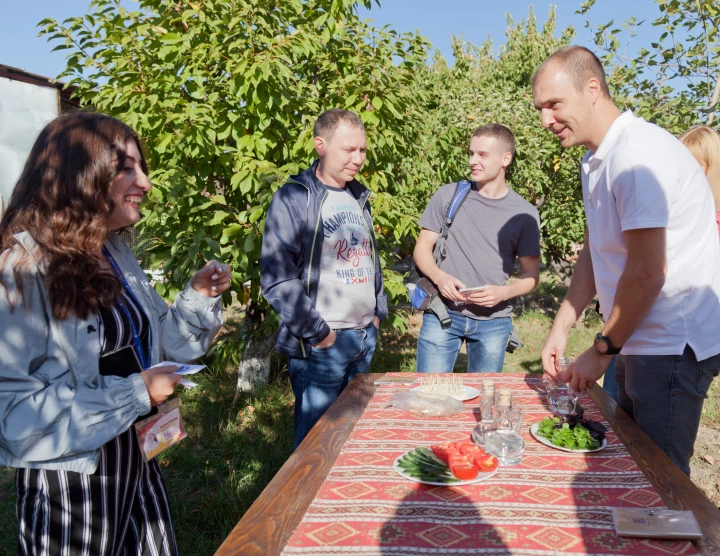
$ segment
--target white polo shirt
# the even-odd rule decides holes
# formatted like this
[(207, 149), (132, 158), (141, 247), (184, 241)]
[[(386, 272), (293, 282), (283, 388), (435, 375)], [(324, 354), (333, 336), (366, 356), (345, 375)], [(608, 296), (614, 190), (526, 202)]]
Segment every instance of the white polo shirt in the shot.
[(699, 164), (679, 140), (663, 129), (625, 112), (614, 122), (595, 153), (587, 152), (582, 163), (582, 187), (596, 287), (603, 315), (607, 318), (611, 313), (618, 283), (627, 261), (627, 253), (623, 231), (650, 228), (666, 228), (667, 273), (664, 287), (647, 315), (623, 347), (622, 355), (680, 355), (688, 343), (699, 361), (720, 353), (720, 244), (715, 218), (714, 204), (709, 185)]

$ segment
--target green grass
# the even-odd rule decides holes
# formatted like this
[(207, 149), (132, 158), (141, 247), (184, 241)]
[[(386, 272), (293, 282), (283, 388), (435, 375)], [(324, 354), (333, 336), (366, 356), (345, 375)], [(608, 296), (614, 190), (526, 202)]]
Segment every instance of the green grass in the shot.
[[(701, 422), (706, 425), (720, 430), (720, 378), (716, 378), (713, 382), (709, 390), (707, 399), (704, 404), (702, 413)], [(720, 488), (720, 481), (717, 486)]]
[(15, 513), (15, 498), (14, 470), (0, 467), (0, 555), (5, 556), (9, 556), (17, 554), (17, 534), (18, 530), (17, 519)]
[(293, 398), (286, 375), (277, 378), (267, 390), (243, 397), (233, 404), (234, 390), (234, 378), (225, 376), (220, 380), (207, 379), (197, 388), (184, 395), (183, 411), (188, 429), (188, 437), (161, 459), (182, 554), (211, 555), (290, 455), (294, 437), (292, 416)]
[[(159, 458), (167, 486), (179, 543), (183, 555), (207, 555), (213, 553), (290, 455), (294, 437), (292, 415), (293, 396), (285, 373), (274, 378), (273, 384), (265, 390), (241, 398), (234, 404), (234, 378), (230, 376), (215, 377), (198, 375), (198, 388), (181, 393), (188, 437)], [(16, 553), (17, 523), (14, 507), (14, 471), (0, 468), (0, 555), (9, 556)]]
[[(182, 393), (183, 411), (189, 436), (160, 459), (167, 485), (182, 555), (201, 556), (213, 553), (290, 455), (293, 439), (292, 410), (293, 400), (285, 361), (274, 357), (270, 388), (251, 395), (245, 395), (234, 402), (235, 376), (231, 373), (207, 371), (198, 375), (199, 387)], [(543, 281), (537, 294), (527, 300), (525, 312), (514, 319), (525, 347), (506, 356), (504, 372), (541, 373), (540, 353), (557, 306), (564, 293), (564, 287)], [(405, 333), (385, 329), (381, 330), (379, 343), (370, 372), (414, 372), (416, 342), (420, 319), (416, 314)], [(0, 468), (0, 556), (9, 556), (16, 553), (17, 524), (14, 512), (14, 471)], [(589, 313), (583, 326), (572, 328), (566, 352), (573, 358), (590, 346), (601, 321), (595, 313)], [(720, 428), (720, 381), (715, 381), (703, 413), (703, 423)], [(465, 371), (466, 360), (461, 353), (455, 371)]]

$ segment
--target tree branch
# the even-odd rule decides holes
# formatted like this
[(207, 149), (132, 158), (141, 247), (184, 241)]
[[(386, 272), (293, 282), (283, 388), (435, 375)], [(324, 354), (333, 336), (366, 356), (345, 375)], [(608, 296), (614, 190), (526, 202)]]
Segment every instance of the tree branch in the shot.
[(720, 73), (719, 73), (715, 83), (715, 85), (708, 109), (708, 115), (707, 124), (710, 125), (714, 122), (714, 115), (715, 109), (720, 99)]

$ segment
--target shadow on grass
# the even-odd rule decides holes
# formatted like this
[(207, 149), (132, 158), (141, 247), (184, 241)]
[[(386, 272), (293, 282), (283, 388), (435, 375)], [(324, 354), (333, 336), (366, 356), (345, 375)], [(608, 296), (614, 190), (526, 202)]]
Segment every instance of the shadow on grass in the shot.
[(540, 358), (529, 360), (525, 360), (520, 362), (520, 366), (525, 372), (533, 374), (542, 374), (542, 359)]
[(288, 382), (281, 377), (264, 390), (242, 395), (236, 403), (232, 403), (235, 393), (235, 375), (203, 380), (198, 388), (183, 393), (183, 415), (188, 431), (188, 437), (160, 458), (169, 495), (179, 545), (185, 555), (213, 554), (290, 455), (294, 438), (293, 423), (293, 397)]
[(408, 330), (403, 331), (385, 326), (380, 329), (376, 350), (368, 372), (373, 373), (398, 372), (415, 372), (416, 368), (416, 358), (417, 336)]

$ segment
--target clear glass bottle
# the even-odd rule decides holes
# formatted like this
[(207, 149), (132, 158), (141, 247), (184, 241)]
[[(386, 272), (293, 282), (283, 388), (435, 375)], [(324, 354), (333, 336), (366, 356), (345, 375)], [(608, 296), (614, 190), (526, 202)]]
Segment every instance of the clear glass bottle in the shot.
[(496, 431), (488, 433), (485, 438), (485, 449), (490, 453), (498, 458), (499, 465), (504, 466), (509, 466), (518, 464), (522, 459), (525, 448), (525, 442), (521, 435), (523, 420), (523, 413), (522, 409), (517, 403), (511, 407), (503, 406), (498, 409), (498, 425)]
[[(579, 394), (571, 389), (567, 383), (563, 382), (558, 379), (557, 384), (549, 384), (547, 397), (550, 409), (555, 415), (563, 416), (575, 413), (576, 409), (576, 404)], [(572, 361), (568, 358), (562, 357), (558, 360), (560, 367), (559, 372), (564, 372)]]

